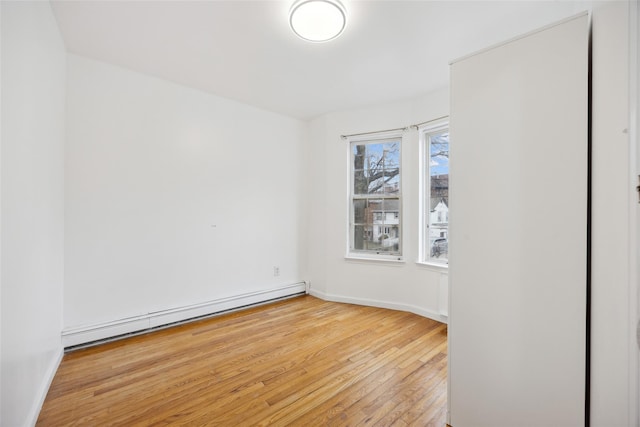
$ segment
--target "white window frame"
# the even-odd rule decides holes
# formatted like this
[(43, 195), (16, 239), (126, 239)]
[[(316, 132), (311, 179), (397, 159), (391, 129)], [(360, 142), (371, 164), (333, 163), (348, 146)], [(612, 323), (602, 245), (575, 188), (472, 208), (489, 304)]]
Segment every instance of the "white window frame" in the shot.
[[(403, 236), (404, 232), (403, 215), (403, 170), (402, 159), (403, 131), (393, 131), (369, 135), (355, 136), (347, 138), (348, 160), (348, 192), (348, 215), (346, 243), (347, 245), (345, 258), (359, 260), (386, 261), (403, 262)], [(353, 240), (354, 232), (354, 213), (353, 204), (354, 196), (358, 198), (385, 199), (384, 195), (378, 194), (363, 197), (354, 195), (354, 184), (353, 180), (354, 176), (354, 145), (367, 144), (378, 144), (386, 142), (399, 142), (399, 148), (400, 152), (398, 157), (399, 169), (399, 195), (392, 197), (385, 197), (398, 200), (398, 252), (380, 252), (354, 249), (354, 244)]]
[[(448, 260), (441, 260), (431, 257), (430, 248), (430, 199), (431, 201), (430, 162), (431, 159), (430, 152), (431, 135), (438, 134), (449, 130), (449, 122), (448, 117), (441, 120), (436, 121), (418, 128), (419, 133), (420, 159), (419, 165), (420, 169), (420, 228), (419, 263), (440, 268), (448, 269)], [(449, 215), (447, 215), (447, 222), (449, 222)]]

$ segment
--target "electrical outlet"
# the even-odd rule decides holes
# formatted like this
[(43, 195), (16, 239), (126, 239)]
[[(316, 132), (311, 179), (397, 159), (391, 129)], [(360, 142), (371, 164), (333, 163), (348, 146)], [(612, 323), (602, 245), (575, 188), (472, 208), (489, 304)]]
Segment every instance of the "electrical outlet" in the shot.
[(280, 275), (280, 268), (278, 266), (274, 266), (273, 269), (273, 273), (274, 277), (276, 277)]

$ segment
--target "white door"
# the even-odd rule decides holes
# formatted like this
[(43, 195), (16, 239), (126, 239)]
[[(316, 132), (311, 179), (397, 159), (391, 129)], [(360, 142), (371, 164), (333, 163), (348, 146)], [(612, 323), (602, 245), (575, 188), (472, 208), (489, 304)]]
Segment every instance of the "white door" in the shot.
[(588, 17), (585, 13), (457, 61), (451, 64), (451, 182), (450, 253), (449, 398), (450, 424), (454, 427), (477, 426), (584, 426), (585, 394), (587, 238), (588, 106)]

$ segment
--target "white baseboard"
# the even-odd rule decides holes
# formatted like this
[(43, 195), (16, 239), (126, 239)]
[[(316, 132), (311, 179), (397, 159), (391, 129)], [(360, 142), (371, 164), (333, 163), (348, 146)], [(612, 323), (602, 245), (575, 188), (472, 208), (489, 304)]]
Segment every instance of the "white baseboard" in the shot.
[(448, 322), (448, 317), (435, 311), (407, 304), (397, 303), (370, 299), (362, 298), (357, 298), (325, 293), (312, 288), (307, 292), (311, 295), (327, 301), (346, 303), (360, 305), (376, 307), (396, 310), (409, 312), (418, 315), (447, 324)]
[(180, 307), (149, 313), (143, 315), (92, 325), (65, 329), (62, 333), (62, 342), (64, 347), (71, 347), (95, 341), (108, 339), (122, 335), (160, 327), (165, 325), (235, 309), (297, 294), (306, 292), (306, 283), (302, 281), (293, 284), (273, 289), (248, 293), (187, 306)]
[(32, 427), (36, 425), (39, 415), (53, 380), (64, 355), (64, 349), (61, 347), (54, 356), (50, 362), (50, 363), (43, 378), (43, 381), (35, 399), (27, 420), (28, 424)]

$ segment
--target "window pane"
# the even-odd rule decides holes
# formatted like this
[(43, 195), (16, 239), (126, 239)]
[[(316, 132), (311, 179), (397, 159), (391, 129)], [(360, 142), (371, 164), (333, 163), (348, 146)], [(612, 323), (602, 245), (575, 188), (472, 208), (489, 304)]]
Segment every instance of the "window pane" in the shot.
[(366, 145), (362, 144), (353, 144), (353, 163), (352, 167), (353, 175), (353, 194), (367, 194), (369, 184), (367, 171), (365, 171), (366, 149)]
[(394, 195), (398, 194), (400, 185), (399, 169), (390, 169), (386, 181), (384, 188), (384, 194)]
[(353, 216), (354, 220), (353, 233), (353, 249), (358, 250), (381, 252), (399, 252), (400, 231), (399, 224), (399, 200), (371, 199), (355, 199), (353, 202)]
[(398, 224), (398, 216), (394, 214), (399, 214), (400, 208), (400, 199), (385, 199), (383, 202), (383, 208), (385, 212), (387, 212), (386, 218), (388, 223), (395, 221), (395, 224)]
[(373, 179), (369, 184), (368, 189), (368, 193), (371, 194), (382, 194), (384, 190), (384, 179), (383, 177), (378, 175), (379, 174), (374, 174), (376, 175), (372, 175)]
[(429, 237), (428, 257), (435, 261), (444, 262), (448, 261), (448, 228), (449, 206), (448, 194), (449, 192), (449, 132), (446, 130), (441, 132), (432, 134), (428, 136), (429, 168), (429, 198), (430, 202), (429, 211)]
[[(367, 210), (367, 216), (368, 224), (372, 225), (377, 224), (384, 224), (383, 200), (377, 199), (370, 199), (368, 202), (366, 212)], [(371, 239), (378, 235), (375, 227), (371, 227), (372, 232)]]
[(377, 221), (375, 219), (381, 210), (382, 200), (356, 199), (353, 202), (353, 216), (354, 220), (353, 235), (353, 241), (352, 248), (358, 250), (364, 250), (375, 249), (377, 246), (373, 240), (374, 230), (373, 224)]
[(362, 199), (358, 200), (353, 200), (353, 218), (355, 224), (362, 224), (366, 222), (366, 205), (367, 201)]
[(431, 242), (430, 251), (430, 257), (434, 260), (441, 261), (443, 262), (448, 260), (448, 239), (445, 237), (440, 237), (435, 239)]
[(354, 236), (352, 236), (353, 240), (353, 249), (357, 250), (361, 250), (365, 249), (366, 245), (367, 238), (366, 234), (366, 226), (362, 225), (354, 225)]
[(353, 177), (353, 195), (364, 195), (369, 193), (368, 188), (369, 188), (369, 184), (368, 171), (364, 170), (354, 170)]
[(354, 144), (353, 149), (353, 190), (354, 194), (398, 194), (400, 189), (400, 146), (399, 141), (395, 142), (388, 142), (360, 144)]
[(400, 146), (401, 136), (396, 139), (366, 141), (359, 143), (352, 143), (352, 153), (351, 176), (352, 180), (351, 197), (351, 217), (353, 221), (351, 225), (350, 246), (351, 250), (363, 252), (397, 254), (401, 253), (400, 242), (400, 226), (401, 216), (399, 212), (401, 190), (400, 185)]

